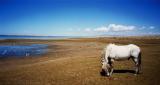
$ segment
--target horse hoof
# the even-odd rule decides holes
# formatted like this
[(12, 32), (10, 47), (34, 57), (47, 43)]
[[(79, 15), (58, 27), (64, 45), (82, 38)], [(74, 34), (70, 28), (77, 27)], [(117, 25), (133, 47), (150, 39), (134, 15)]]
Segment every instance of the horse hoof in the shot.
[(136, 76), (137, 76), (137, 74), (133, 74)]
[(110, 75), (107, 75), (107, 77), (110, 77)]
[(110, 75), (105, 75), (108, 77), (110, 77)]

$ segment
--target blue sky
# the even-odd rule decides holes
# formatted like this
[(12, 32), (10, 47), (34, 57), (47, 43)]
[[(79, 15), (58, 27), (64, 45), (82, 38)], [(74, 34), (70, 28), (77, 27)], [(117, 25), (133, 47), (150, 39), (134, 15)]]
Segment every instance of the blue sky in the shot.
[(1, 0), (0, 3), (0, 34), (13, 35), (11, 34), (18, 35), (48, 35), (55, 36), (59, 35), (64, 36), (83, 36), (106, 35), (131, 35), (156, 34), (160, 34), (160, 1), (156, 0)]

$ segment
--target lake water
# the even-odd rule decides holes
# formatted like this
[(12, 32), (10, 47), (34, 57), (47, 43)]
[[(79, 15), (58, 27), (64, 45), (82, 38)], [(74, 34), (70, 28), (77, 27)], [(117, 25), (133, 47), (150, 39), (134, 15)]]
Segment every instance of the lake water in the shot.
[(30, 45), (0, 45), (0, 58), (5, 57), (19, 57), (30, 56), (34, 56), (41, 55), (46, 53), (48, 49), (47, 50), (48, 46), (49, 45), (43, 44), (34, 44)]

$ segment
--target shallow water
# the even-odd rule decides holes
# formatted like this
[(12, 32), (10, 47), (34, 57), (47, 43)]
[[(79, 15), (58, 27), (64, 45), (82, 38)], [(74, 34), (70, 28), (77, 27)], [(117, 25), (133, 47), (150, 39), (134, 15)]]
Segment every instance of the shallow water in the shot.
[(12, 56), (16, 57), (31, 56), (41, 55), (46, 53), (47, 51), (48, 45), (44, 44), (34, 44), (30, 45), (0, 45), (0, 57), (14, 57)]

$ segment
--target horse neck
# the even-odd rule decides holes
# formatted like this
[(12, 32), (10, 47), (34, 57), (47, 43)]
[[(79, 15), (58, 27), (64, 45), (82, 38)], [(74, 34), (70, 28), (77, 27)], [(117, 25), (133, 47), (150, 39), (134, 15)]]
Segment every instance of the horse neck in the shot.
[(105, 63), (108, 64), (109, 60), (108, 59), (111, 49), (116, 45), (114, 44), (110, 44), (106, 46), (106, 49), (105, 47), (103, 51), (104, 55), (104, 59), (103, 57)]
[(110, 50), (108, 48), (105, 53), (105, 59), (106, 63), (108, 63), (109, 53), (110, 55)]

